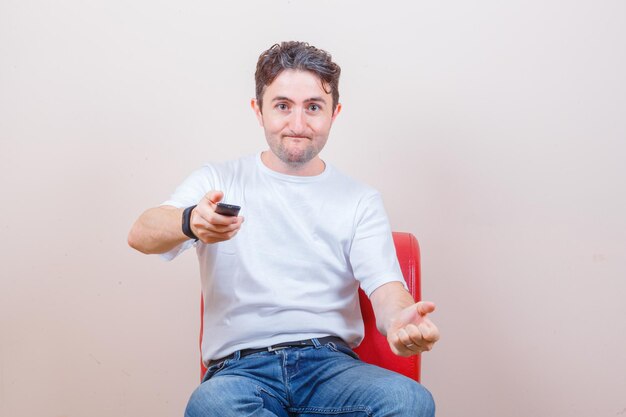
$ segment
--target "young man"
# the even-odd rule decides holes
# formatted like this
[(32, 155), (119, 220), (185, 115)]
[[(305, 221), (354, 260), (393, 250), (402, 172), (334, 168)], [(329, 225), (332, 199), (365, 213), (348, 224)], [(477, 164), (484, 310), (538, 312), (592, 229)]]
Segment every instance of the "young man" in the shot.
[[(351, 350), (362, 341), (363, 329), (357, 294), (359, 284), (372, 300), (379, 330), (386, 335), (392, 352), (405, 357), (430, 350), (439, 337), (438, 329), (426, 316), (435, 309), (431, 302), (415, 303), (406, 288), (397, 262), (390, 229), (379, 193), (339, 172), (319, 158), (334, 121), (340, 111), (338, 84), (340, 69), (327, 53), (302, 42), (285, 42), (261, 53), (256, 70), (256, 98), (250, 103), (266, 137), (270, 149), (256, 155), (221, 164), (209, 164), (192, 173), (161, 206), (150, 209), (139, 217), (129, 235), (129, 245), (143, 253), (157, 253), (169, 260), (194, 245), (199, 258), (205, 308), (204, 315), (203, 358), (209, 369), (202, 383), (190, 398), (185, 415), (189, 417), (214, 416), (307, 416), (311, 415), (374, 416), (434, 416), (434, 404), (428, 391), (419, 384), (400, 375), (359, 361)], [(215, 213), (218, 201), (241, 206), (241, 215), (231, 217)]]

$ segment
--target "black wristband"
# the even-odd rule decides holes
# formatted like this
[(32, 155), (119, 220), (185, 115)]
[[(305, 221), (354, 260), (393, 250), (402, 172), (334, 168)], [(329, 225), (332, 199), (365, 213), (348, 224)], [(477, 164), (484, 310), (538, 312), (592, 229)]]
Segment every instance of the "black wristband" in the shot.
[(182, 232), (188, 237), (197, 241), (198, 237), (195, 235), (191, 229), (190, 224), (192, 210), (197, 206), (195, 205), (192, 206), (188, 207), (183, 211), (182, 218)]

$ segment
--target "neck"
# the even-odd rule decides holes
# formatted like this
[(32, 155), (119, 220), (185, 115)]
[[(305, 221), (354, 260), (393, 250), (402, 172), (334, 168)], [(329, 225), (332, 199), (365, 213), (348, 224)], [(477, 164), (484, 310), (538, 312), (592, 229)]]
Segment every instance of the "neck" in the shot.
[(281, 174), (297, 176), (314, 176), (323, 173), (326, 167), (325, 163), (317, 155), (311, 160), (305, 163), (293, 163), (295, 164), (285, 163), (270, 151), (263, 151), (260, 158), (266, 167)]

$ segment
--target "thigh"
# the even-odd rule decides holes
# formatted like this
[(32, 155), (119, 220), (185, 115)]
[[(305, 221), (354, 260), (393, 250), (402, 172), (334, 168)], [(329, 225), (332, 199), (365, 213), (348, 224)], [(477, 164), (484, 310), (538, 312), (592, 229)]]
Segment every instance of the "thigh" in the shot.
[(296, 397), (301, 402), (289, 410), (302, 417), (338, 413), (345, 415), (385, 417), (383, 416), (408, 417), (434, 417), (434, 403), (431, 395), (422, 385), (411, 379), (399, 374), (364, 362), (351, 356), (352, 352), (338, 347), (324, 346), (309, 351), (308, 355), (303, 353), (297, 380), (302, 382), (294, 386), (294, 405)]
[(204, 381), (192, 394), (185, 412), (185, 417), (241, 417), (245, 416), (266, 417), (288, 417), (285, 405), (271, 387), (263, 381), (262, 371), (263, 367), (257, 368), (253, 374), (249, 373), (246, 369), (241, 367), (242, 361), (227, 364), (218, 370), (209, 370), (209, 375)]

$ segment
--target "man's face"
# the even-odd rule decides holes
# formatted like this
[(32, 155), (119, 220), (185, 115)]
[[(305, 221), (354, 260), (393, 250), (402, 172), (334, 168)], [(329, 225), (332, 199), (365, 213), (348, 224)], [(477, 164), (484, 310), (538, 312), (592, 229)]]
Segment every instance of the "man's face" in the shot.
[(292, 170), (301, 171), (311, 167), (323, 165), (318, 155), (326, 143), (333, 122), (340, 110), (340, 105), (333, 111), (331, 94), (326, 93), (318, 76), (311, 72), (305, 71), (285, 70), (264, 90), (262, 110), (255, 99), (251, 102), (260, 124), (264, 129), (267, 142), (272, 152), (265, 162), (272, 168), (278, 171)]

